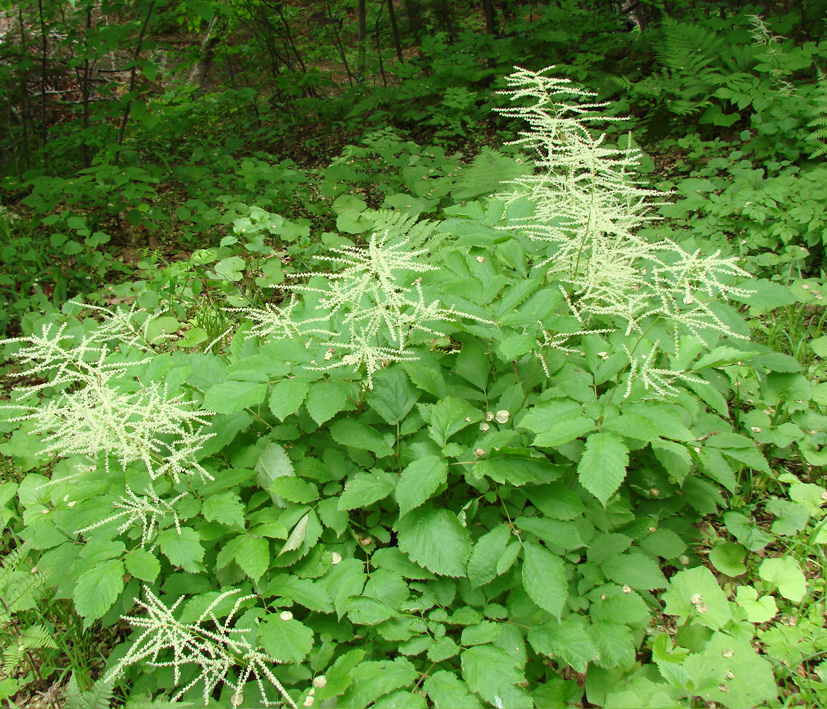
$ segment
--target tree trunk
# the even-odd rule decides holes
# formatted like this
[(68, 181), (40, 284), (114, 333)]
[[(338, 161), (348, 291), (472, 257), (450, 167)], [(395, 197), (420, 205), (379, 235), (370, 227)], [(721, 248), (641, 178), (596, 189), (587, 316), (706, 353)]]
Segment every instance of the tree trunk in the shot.
[(395, 13), (394, 4), (394, 0), (387, 0), (389, 19), (392, 35), (397, 57), (397, 58), (401, 63), (403, 61), (403, 57), (398, 26)]
[(485, 18), (487, 33), (495, 37), (499, 36), (496, 13), (496, 10), (492, 0), (482, 0), (482, 6)]
[(358, 49), (357, 59), (356, 78), (359, 83), (364, 82), (366, 69), (367, 21), (366, 0), (358, 0), (357, 51)]
[(115, 166), (119, 165), (128, 122), (130, 117), (131, 107), (134, 100), (132, 96), (135, 88), (138, 64), (143, 42), (155, 5), (155, 0), (151, 0), (137, 42), (134, 53), (132, 67), (130, 71), (130, 78), (128, 94), (130, 96), (123, 111), (117, 144), (118, 146), (114, 162)]

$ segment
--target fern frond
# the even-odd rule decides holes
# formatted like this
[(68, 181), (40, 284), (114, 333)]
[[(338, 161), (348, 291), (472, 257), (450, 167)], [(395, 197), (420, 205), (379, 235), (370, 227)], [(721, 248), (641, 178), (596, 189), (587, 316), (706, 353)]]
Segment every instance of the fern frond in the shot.
[(81, 690), (73, 673), (66, 688), (66, 702), (65, 709), (110, 709), (114, 693), (114, 683), (103, 677), (95, 682), (90, 690), (85, 692)]
[(453, 190), (453, 197), (458, 200), (466, 200), (495, 192), (500, 185), (516, 178), (525, 173), (525, 169), (517, 159), (507, 156), (501, 152), (484, 146), (479, 154), (475, 157), (470, 166), (466, 167)]
[(808, 135), (807, 141), (814, 144), (813, 152), (811, 154), (812, 157), (820, 157), (827, 154), (827, 74), (820, 70), (815, 88), (811, 110), (811, 119), (808, 125), (816, 130)]
[(696, 75), (717, 60), (725, 40), (722, 34), (712, 32), (701, 26), (677, 21), (666, 16), (661, 25), (663, 40), (655, 49), (659, 63), (669, 70), (688, 75)]

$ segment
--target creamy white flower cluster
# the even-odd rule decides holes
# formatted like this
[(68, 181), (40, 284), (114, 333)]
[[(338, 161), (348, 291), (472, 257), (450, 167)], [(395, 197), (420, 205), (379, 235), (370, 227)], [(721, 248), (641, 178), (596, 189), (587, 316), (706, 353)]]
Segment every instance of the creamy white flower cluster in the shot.
[[(364, 369), (368, 388), (373, 386), (372, 374), (392, 361), (408, 361), (416, 358), (409, 350), (412, 335), (417, 332), (441, 335), (432, 325), (441, 322), (452, 322), (460, 318), (481, 319), (443, 306), (438, 299), (428, 299), (423, 291), (421, 275), (438, 268), (427, 263), (428, 249), (416, 248), (395, 228), (384, 228), (372, 233), (366, 245), (331, 248), (329, 254), (317, 258), (340, 268), (331, 272), (313, 272), (294, 274), (295, 278), (308, 279), (306, 283), (282, 287), (291, 292), (290, 299), (281, 305), (239, 309), (255, 322), (251, 335), (279, 339), (306, 335), (321, 336), (328, 351), (327, 360), (333, 360), (340, 350), (346, 353), (329, 364), (314, 367), (321, 370), (343, 366)], [(298, 305), (297, 292), (316, 300), (323, 315), (303, 318), (294, 316)], [(321, 324), (332, 322), (337, 314), (336, 326), (340, 334), (324, 328)]]
[[(211, 413), (197, 410), (181, 396), (169, 397), (165, 386), (154, 382), (146, 386), (127, 374), (128, 370), (148, 360), (130, 361), (116, 356), (107, 346), (112, 339), (131, 342), (138, 333), (130, 331), (131, 318), (122, 314), (105, 321), (103, 326), (83, 335), (70, 334), (65, 323), (57, 328), (50, 324), (44, 325), (39, 334), (0, 341), (0, 344), (23, 344), (15, 356), (22, 369), (16, 376), (44, 378), (44, 383), (16, 389), (19, 403), (6, 405), (2, 408), (29, 411), (11, 421), (32, 421), (34, 434), (42, 437), (42, 452), (62, 457), (79, 454), (95, 459), (102, 453), (107, 469), (113, 458), (123, 467), (137, 462), (144, 466), (153, 480), (166, 475), (176, 482), (195, 473), (204, 480), (213, 478), (198, 462), (196, 453), (213, 434), (201, 433)], [(54, 385), (65, 389), (55, 396), (29, 403), (31, 397)]]
[[(244, 686), (252, 679), (258, 686), (262, 707), (277, 706), (285, 703), (296, 709), (296, 705), (270, 668), (278, 662), (259, 646), (253, 646), (248, 639), (250, 629), (232, 627), (235, 616), (243, 602), (257, 597), (252, 595), (237, 598), (230, 613), (223, 622), (215, 616), (216, 608), (227, 598), (240, 593), (238, 588), (219, 594), (193, 624), (184, 624), (172, 615), (184, 597), (180, 597), (169, 609), (145, 586), (146, 601), (136, 599), (136, 604), (146, 611), (146, 617), (124, 617), (132, 626), (143, 630), (128, 652), (108, 674), (106, 680), (113, 681), (120, 677), (130, 665), (143, 662), (153, 667), (173, 667), (175, 686), (181, 685), (182, 667), (192, 665), (199, 667), (200, 673), (185, 686), (179, 688), (172, 698), (173, 702), (179, 701), (190, 689), (202, 683), (204, 705), (209, 703), (215, 689), (220, 683), (234, 689), (233, 706), (240, 705)], [(268, 698), (265, 688), (265, 680), (280, 693), (283, 701), (274, 701)]]
[[(733, 258), (687, 250), (671, 239), (650, 240), (636, 232), (642, 225), (655, 220), (650, 209), (667, 195), (641, 186), (633, 176), (642, 155), (637, 149), (608, 147), (605, 134), (595, 134), (590, 128), (606, 105), (589, 101), (596, 95), (572, 86), (569, 80), (546, 76), (551, 67), (537, 73), (519, 68), (507, 78), (509, 89), (503, 92), (514, 101), (529, 99), (532, 105), (501, 108), (503, 115), (526, 120), (530, 127), (513, 143), (533, 150), (536, 173), (513, 180), (513, 191), (499, 196), (508, 203), (528, 197), (536, 206), (532, 214), (505, 229), (520, 230), (533, 239), (549, 244), (544, 257), (534, 266), (547, 268), (547, 277), (560, 285), (570, 310), (583, 327), (578, 335), (607, 332), (607, 327), (643, 338), (653, 322), (660, 320), (669, 327), (677, 349), (680, 336), (688, 332), (708, 345), (717, 336), (748, 339), (732, 329), (715, 308), (716, 302), (731, 297), (747, 297), (751, 292), (732, 283), (749, 275)], [(630, 358), (629, 388), (636, 378), (659, 394), (674, 393), (674, 382), (698, 379), (656, 365), (662, 351), (657, 344), (643, 358)], [(543, 330), (538, 346), (540, 359), (544, 349), (566, 349), (565, 342), (574, 335), (559, 335)]]

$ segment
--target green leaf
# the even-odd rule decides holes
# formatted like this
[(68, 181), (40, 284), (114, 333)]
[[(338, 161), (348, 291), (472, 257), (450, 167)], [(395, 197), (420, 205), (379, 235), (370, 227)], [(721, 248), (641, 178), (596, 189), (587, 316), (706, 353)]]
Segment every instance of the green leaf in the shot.
[(568, 582), (565, 571), (565, 566), (561, 559), (540, 545), (532, 542), (523, 542), (524, 556), (522, 571), (523, 586), (531, 600), (539, 606), (559, 619), (565, 606), (568, 595)]
[(440, 670), (429, 674), (423, 685), (423, 690), (433, 702), (437, 709), (483, 709), (476, 697), (471, 694), (466, 684), (453, 673), (445, 670)]
[(295, 471), (292, 463), (285, 450), (281, 445), (274, 443), (268, 443), (260, 454), (255, 466), (257, 484), (264, 490), (269, 492), (272, 500), (278, 507), (285, 507), (284, 503), (280, 496), (270, 489), (274, 481), (283, 477), (290, 477), (295, 476)]
[(516, 486), (524, 485), (529, 483), (550, 482), (560, 477), (561, 467), (551, 463), (546, 459), (533, 458), (524, 453), (516, 452), (509, 454), (504, 451), (500, 451), (477, 461), (472, 468), (474, 474), (479, 477), (486, 476), (501, 484)]
[(720, 677), (722, 681), (704, 683), (705, 687), (696, 692), (704, 701), (734, 709), (742, 709), (746, 707), (760, 707), (774, 704), (778, 694), (778, 689), (770, 663), (756, 652), (749, 641), (743, 637), (733, 637), (724, 632), (717, 632), (711, 638), (702, 652), (688, 657), (683, 663), (693, 678), (703, 678)]
[(273, 579), (266, 588), (265, 596), (278, 596), (287, 598), (313, 611), (323, 613), (333, 613), (332, 599), (326, 589), (318, 583), (310, 579), (305, 579), (286, 574), (282, 574)]
[(616, 667), (625, 667), (630, 666), (635, 657), (636, 647), (630, 628), (616, 623), (606, 623), (591, 624), (588, 628), (588, 634), (594, 646), (598, 649), (599, 655), (598, 663), (609, 670)]
[(456, 357), (455, 371), (458, 375), (478, 388), (484, 391), (487, 387), (490, 370), (490, 363), (488, 355), (474, 340), (463, 341), (461, 350)]
[(285, 379), (275, 384), (269, 398), (269, 405), (272, 412), (279, 420), (283, 421), (289, 416), (297, 411), (309, 393), (309, 381), (299, 377)]
[(709, 559), (716, 570), (731, 577), (736, 577), (746, 572), (746, 567), (743, 563), (746, 556), (747, 550), (740, 544), (732, 542), (723, 542), (715, 546), (709, 553)]
[(489, 645), (480, 645), (464, 650), (461, 656), (462, 676), (469, 688), (478, 693), (487, 701), (496, 705), (497, 699), (506, 690), (512, 686), (524, 680), (523, 674), (517, 667), (517, 659), (500, 648)]
[(405, 658), (397, 657), (392, 661), (388, 660), (363, 662), (352, 669), (350, 675), (352, 682), (351, 687), (338, 705), (350, 709), (362, 709), (380, 697), (396, 689), (412, 686), (419, 675), (414, 665)]
[(640, 546), (650, 552), (665, 559), (676, 559), (686, 550), (686, 544), (677, 533), (669, 529), (660, 528), (640, 540)]
[(359, 421), (349, 420), (339, 420), (330, 426), (330, 431), (335, 441), (343, 445), (373, 452), (380, 458), (391, 455), (394, 451), (385, 441), (384, 437), (376, 430), (368, 425)]
[(375, 470), (370, 473), (357, 473), (346, 482), (344, 491), (339, 495), (338, 510), (348, 510), (367, 507), (376, 502), (389, 496), (394, 490), (395, 479), (385, 471)]
[(570, 521), (564, 521), (543, 517), (516, 517), (513, 524), (525, 533), (532, 534), (545, 543), (555, 548), (561, 548), (568, 551), (586, 546), (578, 531), (578, 525)]
[(78, 614), (84, 618), (84, 627), (89, 627), (91, 622), (103, 616), (115, 602), (124, 588), (124, 564), (118, 559), (110, 559), (99, 563), (79, 576), (73, 592), (73, 598)]
[(471, 552), (471, 542), (469, 533), (460, 523), (455, 514), (445, 509), (426, 507), (416, 514), (403, 517), (396, 525), (399, 547), (415, 562), (438, 575), (456, 577), (465, 576), (465, 566)]
[(201, 545), (198, 534), (191, 528), (181, 526), (180, 533), (174, 528), (162, 531), (158, 537), (161, 550), (173, 565), (178, 566), (191, 573), (197, 573), (203, 570), (201, 565), (204, 555), (204, 549)]
[(434, 662), (441, 662), (459, 654), (461, 648), (452, 638), (445, 636), (435, 641), (428, 649), (427, 654), (428, 659)]
[(426, 502), (447, 479), (448, 471), (447, 461), (435, 456), (425, 456), (414, 461), (403, 470), (395, 489), (395, 496), (400, 508), (400, 517)]
[(748, 621), (752, 623), (761, 623), (768, 622), (777, 614), (778, 610), (775, 600), (772, 596), (766, 595), (758, 599), (758, 594), (757, 590), (750, 586), (738, 586), (736, 594), (736, 602), (745, 612)]
[(534, 506), (538, 508), (544, 515), (561, 520), (572, 520), (585, 513), (586, 507), (582, 500), (570, 489), (564, 483), (553, 482), (548, 484), (527, 489), (526, 494)]
[(245, 525), (245, 508), (237, 494), (233, 492), (224, 492), (211, 495), (205, 500), (202, 506), (202, 513), (207, 520), (219, 522), (228, 526), (238, 526), (243, 528)]
[(135, 549), (125, 556), (125, 566), (128, 573), (139, 579), (150, 583), (154, 581), (160, 572), (160, 563), (156, 556), (142, 549)]
[(602, 430), (615, 432), (625, 437), (635, 439), (646, 442), (650, 442), (656, 439), (659, 435), (657, 427), (650, 419), (638, 414), (625, 412), (616, 416), (607, 416), (603, 423)]
[(553, 447), (560, 446), (595, 430), (596, 426), (593, 420), (583, 416), (574, 418), (559, 420), (537, 435), (533, 442), (533, 446), (544, 447)]
[(260, 404), (265, 398), (267, 394), (267, 385), (254, 382), (231, 380), (220, 383), (208, 389), (205, 394), (204, 408), (218, 413), (227, 414)]
[(539, 434), (546, 432), (563, 420), (578, 418), (582, 409), (580, 404), (570, 399), (558, 399), (542, 403), (531, 408), (519, 422), (519, 426)]
[(664, 611), (666, 614), (678, 616), (681, 624), (691, 617), (694, 621), (714, 630), (718, 630), (727, 624), (732, 618), (730, 606), (726, 596), (713, 575), (707, 568), (700, 566), (679, 572), (670, 579), (669, 585), (662, 597), (666, 604)]
[(759, 568), (759, 575), (766, 581), (777, 586), (780, 594), (789, 600), (798, 603), (804, 598), (807, 590), (807, 582), (799, 564), (793, 557), (781, 557), (765, 559)]
[(624, 584), (636, 589), (647, 590), (666, 587), (667, 581), (654, 560), (639, 553), (630, 552), (614, 556), (602, 563), (601, 568), (607, 578), (617, 583)]
[(577, 672), (586, 672), (589, 663), (599, 658), (599, 651), (591, 639), (584, 619), (574, 615), (569, 615), (561, 622), (551, 620), (529, 631), (528, 636), (529, 641), (536, 651), (544, 655), (550, 656), (559, 662), (569, 665)]
[(258, 625), (259, 639), (263, 648), (275, 659), (281, 662), (292, 663), (301, 663), (313, 647), (314, 641), (314, 635), (312, 630), (297, 620), (292, 618), (284, 620), (281, 614), (268, 614), (264, 621)]
[(305, 404), (309, 413), (316, 423), (321, 425), (332, 418), (341, 411), (349, 407), (351, 403), (348, 397), (348, 387), (346, 383), (336, 380), (315, 382), (311, 385)]
[(393, 425), (404, 420), (415, 404), (420, 394), (418, 390), (412, 386), (402, 367), (390, 367), (373, 374), (374, 385), (367, 397), (367, 403), (389, 424)]
[(234, 557), (240, 568), (254, 581), (258, 580), (268, 568), (270, 560), (270, 547), (267, 539), (246, 534), (239, 539), (235, 548), (235, 553)]
[(269, 491), (290, 502), (297, 503), (308, 503), (313, 502), (319, 499), (319, 494), (317, 486), (311, 482), (297, 477), (287, 476), (275, 479), (270, 485)]
[(466, 401), (449, 397), (444, 397), (438, 403), (427, 406), (428, 424), (429, 422), (428, 432), (430, 437), (442, 448), (449, 438), (454, 434), (472, 423), (479, 421), (482, 417), (482, 412), (471, 405)]
[(587, 440), (583, 455), (578, 466), (578, 477), (582, 485), (605, 505), (610, 497), (619, 487), (625, 477), (629, 459), (628, 450), (620, 437), (613, 433), (593, 433)]

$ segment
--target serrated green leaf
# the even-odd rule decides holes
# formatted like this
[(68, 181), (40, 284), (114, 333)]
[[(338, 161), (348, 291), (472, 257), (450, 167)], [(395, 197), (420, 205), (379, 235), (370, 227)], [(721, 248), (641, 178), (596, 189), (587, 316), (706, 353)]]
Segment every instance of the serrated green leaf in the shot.
[(646, 442), (650, 442), (658, 438), (659, 434), (656, 425), (649, 419), (644, 416), (637, 414), (624, 412), (619, 415), (606, 417), (603, 423), (602, 430), (615, 432), (625, 437), (640, 440)]
[(483, 709), (477, 698), (471, 694), (467, 685), (453, 673), (445, 670), (439, 670), (429, 675), (423, 685), (423, 689), (437, 709)]
[(307, 537), (307, 531), (309, 526), (311, 512), (303, 516), (296, 524), (292, 530), (283, 547), (279, 552), (279, 556), (285, 553), (298, 550), (304, 543)]
[(390, 367), (387, 369), (381, 370), (373, 375), (374, 385), (367, 397), (368, 404), (389, 424), (394, 425), (399, 421), (403, 421), (416, 403), (420, 395), (419, 391), (412, 386), (402, 367)]
[(597, 648), (590, 638), (585, 620), (575, 615), (569, 615), (561, 622), (551, 620), (529, 631), (528, 640), (537, 652), (552, 657), (560, 663), (569, 664), (576, 672), (586, 672), (589, 663), (598, 659), (599, 653)]
[(617, 586), (608, 586), (601, 589), (599, 594), (592, 604), (590, 610), (591, 619), (596, 622), (615, 622), (633, 626), (643, 626), (649, 621), (651, 612), (649, 608), (637, 592)]
[(427, 656), (430, 661), (438, 663), (455, 656), (459, 653), (461, 648), (451, 637), (444, 636), (435, 641), (428, 649)]
[(596, 426), (594, 421), (587, 417), (581, 416), (579, 417), (559, 420), (542, 432), (538, 433), (533, 442), (533, 446), (544, 447), (555, 447), (560, 446), (595, 430)]
[(419, 675), (414, 665), (405, 658), (397, 657), (393, 661), (389, 660), (362, 662), (349, 672), (353, 682), (350, 689), (343, 697), (340, 706), (344, 706), (354, 709), (362, 709), (380, 697), (394, 690), (405, 687), (411, 687)]
[(330, 426), (330, 431), (335, 441), (343, 445), (373, 452), (379, 458), (391, 455), (394, 451), (385, 441), (384, 437), (377, 430), (362, 422), (353, 420), (338, 420)]
[(460, 523), (455, 514), (445, 509), (426, 507), (415, 515), (406, 515), (396, 525), (399, 546), (412, 560), (437, 575), (456, 577), (465, 577), (465, 566), (471, 552), (471, 542), (469, 533)]
[(561, 559), (540, 545), (532, 542), (523, 542), (524, 555), (522, 573), (523, 586), (531, 600), (539, 606), (559, 619), (565, 606), (568, 595), (568, 582), (565, 571), (565, 566)]
[(142, 549), (135, 549), (125, 556), (125, 566), (128, 573), (139, 579), (150, 583), (154, 581), (160, 572), (160, 563), (156, 556)]
[(539, 539), (549, 545), (567, 550), (582, 548), (585, 544), (580, 535), (576, 523), (569, 521), (564, 521), (542, 517), (519, 517), (514, 520), (514, 524), (524, 533), (535, 535)]
[(627, 585), (635, 589), (648, 590), (667, 587), (667, 580), (654, 560), (640, 553), (628, 552), (608, 559), (602, 563), (601, 568), (606, 578), (621, 584)]
[(269, 398), (269, 405), (272, 412), (279, 420), (283, 421), (290, 415), (296, 412), (307, 396), (309, 391), (309, 381), (299, 377), (285, 379), (275, 384)]
[(463, 400), (444, 396), (437, 404), (428, 405), (427, 409), (429, 426), (428, 430), (429, 436), (442, 448), (450, 437), (467, 426), (482, 419), (482, 412)]
[(620, 437), (613, 433), (593, 433), (587, 440), (583, 455), (578, 466), (578, 477), (582, 485), (598, 499), (605, 506), (609, 499), (619, 487), (625, 477), (629, 459), (628, 450)]
[(404, 469), (396, 485), (395, 496), (400, 508), (400, 517), (425, 503), (447, 479), (448, 469), (447, 462), (438, 456), (425, 456), (414, 461)]
[(614, 623), (599, 623), (588, 626), (589, 637), (599, 653), (598, 664), (608, 669), (629, 666), (634, 659), (636, 649), (631, 630), (627, 626)]
[(331, 419), (338, 413), (349, 407), (350, 403), (348, 396), (348, 387), (346, 383), (336, 380), (314, 382), (310, 387), (305, 404), (309, 413), (316, 423), (321, 425)]
[(476, 645), (486, 644), (494, 642), (501, 635), (502, 625), (489, 621), (482, 621), (481, 623), (464, 627), (461, 636), (461, 644), (466, 647)]
[(526, 494), (534, 506), (538, 508), (544, 515), (561, 520), (572, 520), (582, 515), (586, 511), (586, 506), (578, 496), (564, 484), (559, 482), (553, 482), (548, 484), (527, 489)]
[(272, 500), (278, 507), (285, 507), (284, 502), (281, 497), (271, 490), (271, 486), (274, 481), (282, 477), (295, 476), (294, 467), (284, 448), (276, 443), (268, 443), (260, 454), (255, 466), (257, 484), (263, 489), (269, 492)]
[(73, 598), (78, 614), (84, 618), (84, 627), (88, 627), (93, 621), (103, 616), (115, 602), (124, 588), (124, 564), (118, 559), (109, 559), (99, 563), (79, 576), (73, 592)]
[(374, 598), (369, 598), (361, 596), (352, 596), (347, 599), (345, 606), (348, 618), (352, 624), (359, 625), (374, 626), (398, 615), (397, 611), (386, 604)]
[(323, 613), (333, 613), (333, 604), (329, 593), (321, 584), (311, 579), (305, 579), (286, 574), (282, 574), (272, 579), (267, 586), (265, 596), (279, 596), (288, 598), (312, 611)]
[(202, 513), (205, 518), (210, 521), (216, 521), (229, 526), (239, 526), (243, 528), (245, 524), (245, 508), (237, 494), (233, 492), (225, 492), (211, 495), (202, 503)]
[(235, 553), (234, 557), (240, 568), (252, 579), (256, 581), (262, 576), (269, 566), (270, 556), (270, 549), (268, 539), (245, 534), (238, 541), (235, 547)]
[(488, 702), (496, 705), (496, 699), (507, 689), (524, 680), (524, 676), (517, 666), (517, 660), (502, 649), (489, 645), (481, 645), (465, 649), (461, 656), (462, 676), (468, 687), (479, 694)]
[(281, 662), (292, 663), (301, 663), (313, 647), (314, 637), (313, 631), (296, 619), (283, 620), (280, 614), (270, 614), (263, 622), (258, 625), (259, 639), (262, 646), (273, 658)]
[(270, 485), (269, 491), (282, 498), (290, 502), (303, 504), (313, 502), (319, 499), (319, 492), (317, 486), (311, 482), (298, 477), (288, 476), (275, 479)]
[(650, 552), (665, 559), (676, 559), (686, 550), (686, 543), (673, 530), (660, 528), (640, 540), (640, 546)]
[(544, 459), (531, 458), (526, 454), (508, 454), (501, 452), (495, 453), (476, 462), (471, 469), (476, 476), (486, 476), (501, 484), (520, 486), (531, 483), (550, 482), (561, 476), (561, 467), (555, 465)]
[(339, 497), (338, 510), (346, 510), (363, 508), (389, 496), (394, 490), (394, 479), (387, 472), (375, 470), (370, 473), (358, 473), (348, 480), (343, 491)]
[(519, 422), (519, 426), (538, 434), (543, 433), (565, 419), (578, 418), (582, 410), (581, 404), (570, 399), (557, 399), (533, 406)]
[(229, 414), (261, 403), (266, 397), (268, 388), (266, 384), (244, 381), (228, 380), (211, 387), (206, 391), (204, 401), (204, 408), (222, 414)]
[(191, 573), (197, 573), (202, 570), (201, 565), (204, 555), (204, 549), (201, 544), (198, 534), (192, 528), (180, 527), (180, 535), (175, 528), (163, 530), (159, 535), (158, 540), (161, 550), (173, 565), (178, 566)]
[(477, 541), (469, 558), (467, 566), (467, 575), (472, 586), (476, 587), (484, 585), (494, 579), (497, 574), (497, 564), (511, 538), (510, 528), (504, 524), (495, 528), (481, 537)]

